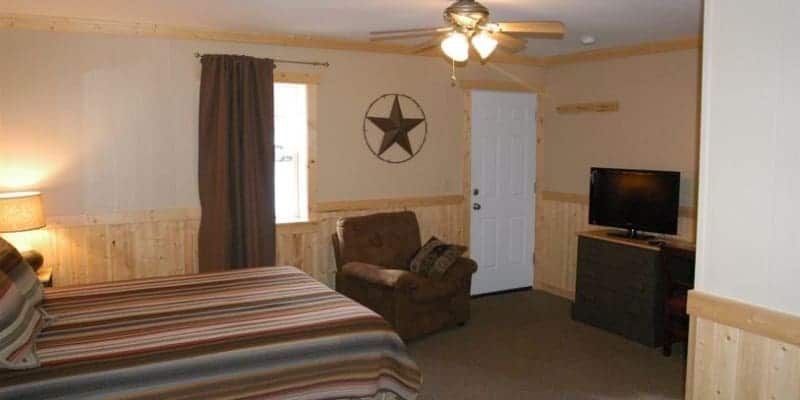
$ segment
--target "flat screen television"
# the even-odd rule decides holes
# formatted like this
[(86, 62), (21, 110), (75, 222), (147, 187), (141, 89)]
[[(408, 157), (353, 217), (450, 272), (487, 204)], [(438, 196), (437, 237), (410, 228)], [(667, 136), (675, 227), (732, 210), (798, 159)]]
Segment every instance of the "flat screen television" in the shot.
[(620, 228), (625, 229), (624, 236), (635, 238), (640, 237), (639, 231), (669, 234), (677, 234), (679, 204), (680, 172), (602, 168), (591, 168), (589, 220), (590, 224)]

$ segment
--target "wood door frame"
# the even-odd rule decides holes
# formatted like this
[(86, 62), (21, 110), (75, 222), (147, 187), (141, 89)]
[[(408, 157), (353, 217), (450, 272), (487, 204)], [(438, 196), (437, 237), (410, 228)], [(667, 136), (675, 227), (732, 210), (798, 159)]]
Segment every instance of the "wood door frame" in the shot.
[[(467, 246), (471, 246), (472, 184), (471, 164), (472, 158), (472, 90), (480, 90), (506, 92), (521, 92), (537, 94), (536, 111), (536, 183), (534, 189), (534, 231), (533, 256), (531, 260), (531, 268), (534, 268), (536, 259), (535, 255), (539, 253), (543, 243), (539, 234), (542, 230), (542, 206), (543, 202), (541, 189), (544, 176), (544, 126), (542, 114), (543, 108), (542, 99), (546, 94), (544, 87), (540, 85), (501, 81), (494, 81), (470, 80), (461, 82), (464, 99), (464, 125), (463, 138), (464, 144), (462, 178), (462, 191), (464, 198), (462, 233), (462, 242)], [(538, 288), (536, 274), (534, 270), (534, 288)]]

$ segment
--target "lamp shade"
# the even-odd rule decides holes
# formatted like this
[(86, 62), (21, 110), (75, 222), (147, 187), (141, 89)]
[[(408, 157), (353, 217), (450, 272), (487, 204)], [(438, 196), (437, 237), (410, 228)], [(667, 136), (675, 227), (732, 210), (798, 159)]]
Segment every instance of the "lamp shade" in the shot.
[(485, 31), (483, 31), (473, 36), (472, 41), (473, 46), (478, 53), (482, 59), (487, 59), (496, 49), (498, 44), (497, 40), (493, 38), (490, 34)]
[(0, 233), (5, 233), (26, 231), (39, 229), (46, 226), (42, 203), (42, 195), (38, 192), (18, 192), (16, 193), (0, 193)]
[(441, 43), (441, 47), (444, 53), (450, 58), (456, 62), (463, 62), (468, 60), (469, 56), (469, 43), (466, 36), (459, 32), (453, 32), (446, 37)]

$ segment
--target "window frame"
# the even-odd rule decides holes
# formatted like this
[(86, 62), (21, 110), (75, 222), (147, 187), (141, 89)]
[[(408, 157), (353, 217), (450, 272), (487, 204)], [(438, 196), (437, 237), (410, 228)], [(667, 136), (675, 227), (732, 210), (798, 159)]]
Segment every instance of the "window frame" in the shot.
[(317, 138), (318, 134), (317, 129), (317, 105), (318, 87), (320, 80), (320, 76), (315, 74), (290, 72), (276, 72), (273, 79), (273, 84), (301, 84), (306, 86), (307, 137), (307, 150), (306, 163), (305, 167), (307, 172), (306, 180), (307, 184), (306, 193), (307, 198), (306, 201), (305, 219), (294, 221), (287, 221), (281, 222), (276, 219), (276, 225), (281, 226), (292, 226), (308, 224), (315, 224), (317, 218), (313, 211), (316, 197), (316, 178)]

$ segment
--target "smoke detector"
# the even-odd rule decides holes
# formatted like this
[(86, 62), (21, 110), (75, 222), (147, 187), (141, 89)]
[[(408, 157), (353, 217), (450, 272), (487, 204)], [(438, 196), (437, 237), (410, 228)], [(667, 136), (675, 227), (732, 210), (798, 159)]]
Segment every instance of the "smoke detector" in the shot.
[(596, 37), (592, 35), (586, 34), (585, 34), (580, 37), (580, 41), (583, 45), (588, 46), (592, 45), (596, 43)]

